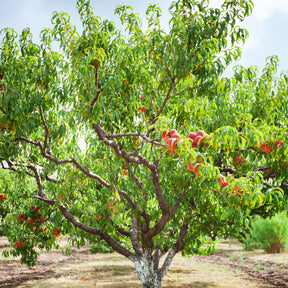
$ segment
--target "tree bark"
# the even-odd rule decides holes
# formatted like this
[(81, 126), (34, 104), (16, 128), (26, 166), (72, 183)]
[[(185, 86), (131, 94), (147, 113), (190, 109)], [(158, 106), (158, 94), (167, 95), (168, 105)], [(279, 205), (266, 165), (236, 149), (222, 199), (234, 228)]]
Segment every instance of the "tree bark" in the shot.
[(153, 254), (153, 249), (143, 249), (143, 254), (139, 257), (134, 257), (132, 260), (134, 264), (137, 275), (142, 284), (143, 288), (162, 288), (162, 280), (166, 274), (171, 263), (176, 253), (175, 249), (170, 249), (166, 255), (164, 262), (161, 267), (159, 267), (160, 259), (164, 254), (166, 252), (157, 247), (156, 248)]
[(142, 258), (141, 256), (141, 260), (138, 258), (134, 260), (134, 264), (137, 275), (143, 286), (143, 288), (161, 288), (162, 286), (161, 287), (162, 278), (158, 269), (158, 267), (155, 267), (151, 250), (144, 250)]

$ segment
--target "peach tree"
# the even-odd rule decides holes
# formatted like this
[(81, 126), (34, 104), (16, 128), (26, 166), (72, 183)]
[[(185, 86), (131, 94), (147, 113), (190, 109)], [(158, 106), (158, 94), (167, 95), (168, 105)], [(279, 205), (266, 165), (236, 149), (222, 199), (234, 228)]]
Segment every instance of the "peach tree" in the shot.
[(22, 262), (33, 265), (37, 259), (37, 249), (56, 247), (58, 235), (68, 235), (74, 245), (82, 245), (86, 242), (95, 243), (103, 240), (116, 251), (132, 261), (143, 287), (159, 287), (176, 253), (190, 254), (211, 252), (216, 236), (235, 235), (249, 226), (249, 216), (254, 214), (269, 215), (286, 207), (288, 136), (287, 126), (288, 104), (288, 77), (284, 74), (277, 78), (277, 56), (268, 58), (265, 69), (259, 74), (256, 68), (235, 68), (233, 77), (221, 77), (226, 67), (241, 56), (241, 48), (249, 33), (238, 25), (252, 12), (252, 0), (224, 0), (220, 8), (209, 8), (209, 1), (191, 0), (180, 0), (172, 3), (170, 9), (169, 32), (160, 27), (161, 9), (156, 5), (149, 5), (146, 12), (147, 28), (143, 28), (140, 19), (129, 5), (118, 6), (115, 11), (123, 25), (118, 29), (113, 22), (95, 16), (88, 0), (77, 0), (77, 7), (84, 30), (77, 32), (66, 13), (54, 13), (52, 19), (53, 26), (42, 30), (39, 44), (35, 43), (28, 27), (19, 35), (12, 29), (2, 29), (0, 47), (0, 145), (1, 177), (0, 212), (5, 231), (14, 249), (8, 253), (22, 256)]

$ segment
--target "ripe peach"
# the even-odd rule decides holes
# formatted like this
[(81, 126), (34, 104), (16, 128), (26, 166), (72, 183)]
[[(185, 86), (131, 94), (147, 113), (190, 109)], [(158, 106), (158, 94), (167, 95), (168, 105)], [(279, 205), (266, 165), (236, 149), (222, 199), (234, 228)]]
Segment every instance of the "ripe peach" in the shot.
[(168, 136), (168, 132), (166, 130), (162, 132), (162, 136), (163, 138), (167, 138)]
[(199, 176), (200, 174), (199, 175), (198, 170), (200, 166), (199, 164), (196, 168), (195, 166), (194, 173)]
[(177, 146), (177, 140), (174, 138), (175, 139), (171, 138), (167, 140), (168, 149), (171, 151), (175, 151)]
[(174, 129), (172, 129), (168, 132), (168, 136), (172, 137), (173, 135), (174, 134), (178, 132)]
[(219, 185), (223, 188), (227, 186), (228, 184), (227, 180), (226, 179), (223, 175), (220, 174), (220, 178), (217, 178), (218, 180)]
[(202, 136), (196, 136), (193, 141), (192, 143), (192, 147), (195, 148), (200, 140), (201, 140)]
[(177, 133), (175, 133), (170, 137), (173, 138), (179, 138), (181, 136)]
[(194, 166), (190, 163), (192, 162), (189, 162), (188, 165), (188, 169), (189, 171), (193, 171)]
[(196, 136), (204, 136), (205, 132), (202, 130), (198, 130), (196, 134)]
[(196, 136), (196, 133), (193, 132), (189, 132), (188, 137), (190, 139), (194, 140)]
[(244, 161), (242, 157), (240, 156), (236, 156), (235, 161), (236, 159), (236, 162), (240, 163), (244, 163)]

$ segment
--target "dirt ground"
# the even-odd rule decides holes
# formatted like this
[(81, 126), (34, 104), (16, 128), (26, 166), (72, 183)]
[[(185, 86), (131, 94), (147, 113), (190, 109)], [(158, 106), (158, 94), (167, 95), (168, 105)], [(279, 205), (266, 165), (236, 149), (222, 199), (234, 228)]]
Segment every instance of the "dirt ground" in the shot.
[[(68, 255), (58, 250), (47, 252), (41, 252), (37, 265), (31, 269), (20, 263), (19, 259), (5, 258), (0, 255), (0, 288), (16, 288), (77, 288), (95, 287), (118, 288), (142, 288), (141, 284), (137, 277), (132, 263), (116, 253), (106, 254), (92, 254), (85, 247), (79, 250), (75, 249), (72, 253)], [(243, 251), (242, 247), (236, 242), (222, 241), (217, 252), (208, 256), (193, 256), (184, 258), (180, 255), (176, 256), (168, 272), (163, 281), (163, 287), (168, 288), (205, 288), (227, 287), (232, 288), (257, 288), (280, 287), (288, 287), (288, 252), (276, 255), (267, 254), (259, 250), (251, 252)], [(0, 240), (0, 253), (5, 248), (9, 248), (9, 244), (3, 236)]]

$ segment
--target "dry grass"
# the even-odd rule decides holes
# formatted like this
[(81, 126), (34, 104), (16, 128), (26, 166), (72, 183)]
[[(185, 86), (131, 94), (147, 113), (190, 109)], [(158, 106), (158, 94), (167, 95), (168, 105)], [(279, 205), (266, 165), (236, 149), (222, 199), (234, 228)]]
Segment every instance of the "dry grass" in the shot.
[[(75, 250), (72, 254), (67, 255), (59, 251), (42, 252), (38, 263), (33, 270), (19, 264), (19, 260), (8, 260), (0, 259), (0, 268), (4, 277), (3, 272), (8, 270), (6, 279), (11, 279), (12, 286), (3, 286), (4, 281), (0, 282), (0, 287), (37, 288), (84, 288), (88, 287), (125, 288), (141, 288), (142, 286), (134, 270), (133, 264), (128, 260), (116, 253), (106, 254), (90, 254), (86, 249)], [(195, 256), (185, 258), (177, 254), (166, 276), (163, 281), (163, 287), (168, 288), (197, 288), (201, 287), (212, 288), (218, 287), (235, 288), (266, 288), (275, 286), (267, 285), (259, 283), (257, 279), (253, 280), (246, 274), (227, 265), (205, 262)], [(238, 257), (245, 254), (256, 259), (261, 258), (266, 258), (267, 254), (259, 251), (253, 252), (245, 252), (239, 244), (233, 242), (230, 246), (228, 242), (220, 244), (220, 248), (228, 257)], [(286, 257), (281, 254), (276, 256), (279, 263)], [(0, 242), (0, 246), (4, 244), (2, 239)]]

